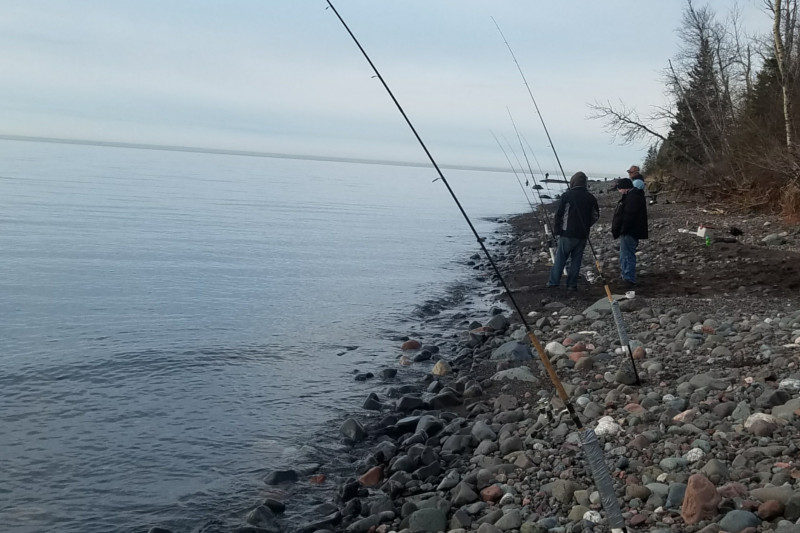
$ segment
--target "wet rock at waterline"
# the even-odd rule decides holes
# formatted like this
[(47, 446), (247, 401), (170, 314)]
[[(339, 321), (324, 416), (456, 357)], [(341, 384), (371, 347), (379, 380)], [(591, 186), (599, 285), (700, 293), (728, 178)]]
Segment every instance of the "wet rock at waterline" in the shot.
[[(627, 526), (636, 531), (750, 531), (751, 527), (788, 532), (800, 515), (800, 467), (796, 466), (800, 370), (800, 301), (771, 300), (735, 291), (727, 300), (722, 287), (706, 301), (682, 294), (666, 296), (647, 286), (647, 275), (663, 261), (682, 261), (688, 272), (694, 262), (712, 261), (713, 246), (695, 255), (678, 232), (668, 238), (665, 219), (653, 217), (653, 243), (642, 243), (642, 283), (623, 311), (641, 384), (635, 383), (611, 313), (590, 308), (604, 293), (580, 295), (561, 290), (537, 291), (535, 282), (520, 283), (528, 316), (581, 421), (596, 431)], [(449, 337), (430, 339), (418, 334), (420, 346), (406, 351), (407, 366), (398, 365), (392, 386), (377, 380), (359, 386), (387, 388), (367, 397), (376, 411), (363, 410), (355, 418), (369, 432), (359, 440), (347, 437), (354, 465), (350, 481), (339, 480), (337, 507), (342, 522), (325, 527), (332, 530), (435, 531), (605, 531), (607, 517), (581, 448), (581, 441), (564, 403), (556, 395), (537, 357), (516, 360), (523, 347), (532, 356), (526, 333), (510, 313), (478, 316), (463, 311)], [(499, 266), (531, 272), (542, 266), (529, 260), (541, 251), (513, 245)], [(614, 241), (599, 239), (597, 246), (605, 258), (615, 257)], [(450, 372), (432, 371), (443, 360)]]

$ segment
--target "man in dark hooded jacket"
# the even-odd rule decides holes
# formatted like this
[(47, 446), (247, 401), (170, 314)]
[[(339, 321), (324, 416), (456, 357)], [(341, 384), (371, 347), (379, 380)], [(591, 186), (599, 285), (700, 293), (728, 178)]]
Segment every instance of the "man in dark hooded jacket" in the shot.
[(578, 172), (570, 179), (570, 187), (561, 197), (559, 206), (556, 212), (553, 231), (558, 238), (558, 245), (553, 266), (551, 270), (547, 287), (558, 287), (568, 258), (570, 262), (567, 274), (566, 287), (571, 290), (577, 290), (577, 283), (584, 250), (591, 226), (599, 220), (599, 208), (596, 199), (587, 189), (587, 176), (582, 172)]
[(631, 179), (624, 178), (618, 181), (617, 188), (622, 195), (615, 209), (612, 221), (612, 237), (620, 239), (620, 249), (619, 256), (621, 275), (628, 286), (634, 286), (636, 282), (636, 253), (640, 239), (648, 239), (647, 205), (643, 191), (635, 187)]

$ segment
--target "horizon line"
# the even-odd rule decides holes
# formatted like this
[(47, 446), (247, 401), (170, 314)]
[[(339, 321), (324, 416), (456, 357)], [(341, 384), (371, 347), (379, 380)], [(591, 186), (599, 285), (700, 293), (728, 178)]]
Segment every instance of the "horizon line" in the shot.
[[(268, 158), (291, 159), (298, 160), (395, 166), (402, 166), (420, 168), (433, 168), (432, 162), (417, 162), (380, 159), (356, 158), (318, 155), (281, 153), (250, 150), (240, 150), (164, 144), (137, 143), (118, 141), (104, 141), (85, 139), (75, 139), (55, 137), (31, 136), (0, 133), (0, 140), (46, 143), (133, 149), (181, 152)], [(436, 164), (442, 169), (453, 170), (480, 171), (516, 174), (520, 172), (524, 175), (531, 174), (523, 169), (478, 165), (440, 164)], [(589, 180), (602, 181), (609, 178), (613, 179), (613, 175), (608, 173), (596, 173), (598, 177)], [(540, 178), (536, 181), (561, 182), (562, 178)], [(558, 176), (560, 172), (552, 171), (544, 174)]]
[[(91, 146), (151, 150), (228, 155), (250, 157), (275, 158), (317, 161), (414, 167), (423, 168), (434, 168), (430, 162), (416, 162), (315, 155), (282, 153), (242, 150), (175, 145), (169, 145), (112, 141), (104, 141), (84, 139), (72, 139), (66, 138), (0, 134), (0, 140)], [(495, 172), (511, 173), (513, 170), (500, 167), (473, 165), (439, 164), (440, 168), (455, 170), (469, 170)]]

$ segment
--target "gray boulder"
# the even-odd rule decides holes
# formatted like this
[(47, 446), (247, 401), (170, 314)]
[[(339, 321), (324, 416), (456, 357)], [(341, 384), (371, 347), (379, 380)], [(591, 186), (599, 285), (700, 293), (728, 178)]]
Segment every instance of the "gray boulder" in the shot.
[(435, 508), (424, 508), (416, 511), (410, 515), (408, 526), (411, 533), (434, 533), (447, 530), (447, 519), (445, 511)]
[(505, 343), (493, 350), (491, 357), (492, 360), (504, 360), (527, 361), (532, 359), (532, 353), (529, 345), (512, 340)]
[(756, 527), (760, 525), (761, 521), (756, 515), (751, 512), (742, 510), (733, 510), (726, 514), (719, 523), (720, 527), (724, 530), (730, 533), (739, 533), (743, 530), (749, 527)]
[(361, 424), (357, 420), (350, 418), (344, 422), (340, 428), (340, 431), (342, 435), (351, 440), (357, 442), (363, 440), (367, 435), (365, 430)]

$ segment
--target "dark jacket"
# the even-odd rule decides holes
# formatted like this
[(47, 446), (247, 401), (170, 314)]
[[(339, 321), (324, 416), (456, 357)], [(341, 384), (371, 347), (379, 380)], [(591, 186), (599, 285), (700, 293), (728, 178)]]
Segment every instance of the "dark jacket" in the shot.
[(648, 226), (646, 202), (643, 190), (633, 188), (622, 195), (615, 209), (612, 221), (612, 234), (615, 239), (622, 235), (628, 235), (638, 239), (648, 239)]
[(566, 191), (562, 196), (555, 216), (554, 233), (559, 236), (584, 239), (588, 237), (590, 228), (599, 218), (599, 208), (595, 197), (589, 192), (585, 186), (575, 186)]

